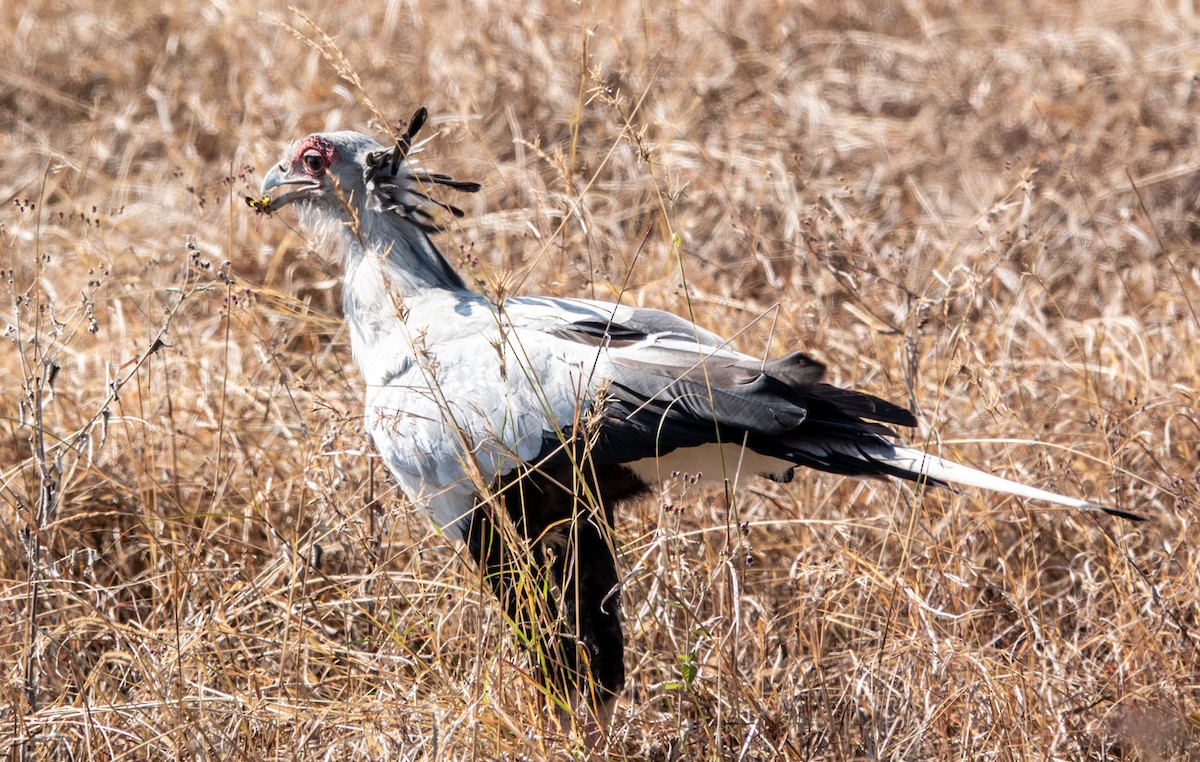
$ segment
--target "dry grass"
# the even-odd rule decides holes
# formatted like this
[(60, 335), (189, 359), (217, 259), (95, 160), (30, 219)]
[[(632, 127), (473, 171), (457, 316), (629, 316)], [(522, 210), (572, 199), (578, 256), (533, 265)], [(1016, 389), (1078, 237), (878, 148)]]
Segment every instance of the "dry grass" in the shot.
[(0, 753), (32, 759), (559, 759), (584, 755), (578, 741), (549, 730), (524, 662), (468, 565), (392, 492), (360, 429), (361, 392), (339, 316), (337, 270), (290, 227), (291, 215), (258, 220), (242, 202), (288, 139), (325, 127), (378, 129), (364, 95), (395, 121), (428, 104), (438, 136), (424, 154), (428, 165), (486, 185), (444, 247), (494, 288), (611, 298), (632, 271), (627, 300), (693, 314), (753, 352), (805, 347), (830, 364), (834, 378), (916, 406), (924, 426), (914, 439), (989, 469), (1149, 515), (1143, 526), (987, 496), (958, 496), (810, 474), (784, 487), (746, 480), (732, 501), (675, 486), (668, 500), (630, 506), (621, 517), (630, 678), (604, 759), (1200, 759), (1200, 528), (1200, 240), (1196, 172), (1200, 164), (1200, 20), (1178, 3), (843, 3), (839, 9), (783, 1), (627, 3), (345, 2), (310, 14), (334, 39), (366, 92), (357, 92), (307, 41), (321, 38), (294, 13), (271, 2), (182, 2), (169, 11), (61, 0), (0, 5), (0, 192), (3, 335), (0, 463)]

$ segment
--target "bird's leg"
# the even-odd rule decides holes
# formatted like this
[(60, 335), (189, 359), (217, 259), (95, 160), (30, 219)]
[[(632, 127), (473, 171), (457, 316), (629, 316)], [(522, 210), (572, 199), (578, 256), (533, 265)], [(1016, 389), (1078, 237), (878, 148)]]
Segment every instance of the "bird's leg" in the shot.
[(558, 620), (558, 611), (543, 564), (528, 545), (527, 523), (509, 520), (508, 516), (497, 516), (495, 505), (479, 502), (473, 511), (467, 538), (468, 549), (479, 566), (482, 577), (486, 580), (516, 631), (520, 641), (531, 653), (548, 686), (557, 689), (561, 696), (567, 686), (564, 681), (551, 679), (554, 672), (547, 667), (563, 660), (553, 652), (555, 644), (550, 635)]
[(550, 529), (546, 542), (551, 545), (550, 569), (552, 578), (559, 590), (567, 626), (575, 645), (571, 650), (572, 662), (570, 667), (575, 673), (575, 682), (570, 693), (572, 711), (582, 708), (587, 718), (583, 729), (593, 744), (598, 743), (606, 730), (625, 678), (623, 633), (619, 615), (620, 601), (618, 581), (608, 523), (585, 505), (580, 505), (571, 518)]
[[(593, 746), (599, 743), (604, 734), (625, 679), (623, 632), (620, 617), (620, 597), (612, 533), (612, 503), (639, 492), (640, 482), (630, 481), (624, 471), (598, 475), (585, 459), (581, 469), (570, 466), (527, 473), (525, 497), (536, 497), (540, 515), (536, 523), (546, 526), (539, 539), (552, 580), (559, 593), (565, 628), (560, 651), (566, 658), (562, 666), (570, 689), (568, 706), (573, 716), (581, 708), (586, 719), (582, 728)], [(531, 499), (524, 502), (528, 521)]]
[[(524, 645), (532, 651), (544, 682), (561, 709), (585, 708), (589, 720), (584, 729), (593, 743), (600, 737), (624, 682), (623, 637), (619, 615), (618, 582), (610, 537), (611, 515), (591, 508), (563, 486), (572, 484), (571, 472), (551, 474), (529, 471), (499, 485), (508, 516), (497, 516), (495, 504), (481, 501), (473, 512), (467, 539), (469, 549), (515, 627)], [(558, 602), (551, 587), (557, 588)]]

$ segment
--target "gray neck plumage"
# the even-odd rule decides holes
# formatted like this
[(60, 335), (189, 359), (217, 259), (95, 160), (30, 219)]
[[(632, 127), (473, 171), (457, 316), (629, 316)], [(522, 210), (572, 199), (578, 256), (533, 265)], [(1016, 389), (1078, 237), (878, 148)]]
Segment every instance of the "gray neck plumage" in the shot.
[(358, 232), (345, 227), (340, 233), (344, 250), (343, 308), (351, 333), (356, 357), (369, 352), (383, 340), (396, 334), (407, 335), (403, 325), (408, 317), (408, 302), (439, 292), (462, 292), (466, 290), (465, 283), (436, 248), (426, 232), (393, 215), (374, 213), (366, 209), (361, 217)]
[(421, 170), (404, 163), (413, 136), (425, 119), (424, 109), (420, 109), (396, 148), (369, 153), (365, 158), (363, 185), (356, 204), (352, 193), (353, 223), (342, 227), (340, 234), (345, 247), (343, 297), (345, 316), (351, 328), (355, 357), (366, 376), (368, 365), (385, 376), (389, 372), (375, 350), (381, 342), (388, 341), (388, 353), (411, 352), (415, 334), (423, 330), (420, 325), (408, 331), (409, 304), (441, 295), (453, 298), (469, 294), (464, 282), (433, 244), (428, 234), (443, 229), (446, 216), (462, 217), (463, 212), (455, 206), (429, 197), (425, 189), (435, 184), (466, 192), (479, 191), (478, 183), (459, 181), (445, 175)]
[(462, 290), (466, 288), (465, 283), (433, 243), (426, 232), (405, 218), (393, 213), (368, 209), (361, 214), (358, 232), (346, 227), (343, 233), (349, 244), (345, 258), (348, 278), (354, 259), (373, 259), (382, 261), (393, 287), (406, 294), (428, 289)]

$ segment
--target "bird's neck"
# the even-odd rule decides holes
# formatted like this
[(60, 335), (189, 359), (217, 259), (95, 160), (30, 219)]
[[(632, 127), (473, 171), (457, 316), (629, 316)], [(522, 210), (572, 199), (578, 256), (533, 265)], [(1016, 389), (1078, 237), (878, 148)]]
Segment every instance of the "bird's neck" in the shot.
[[(424, 232), (410, 226), (404, 235), (397, 235), (395, 227), (390, 225), (386, 231), (374, 231), (365, 226), (358, 234), (345, 228), (341, 233), (344, 252), (343, 304), (345, 317), (351, 331), (351, 341), (356, 361), (366, 376), (386, 374), (384, 354), (398, 362), (413, 352), (414, 333), (422, 329), (409, 323), (413, 307), (441, 296), (451, 298), (468, 293), (463, 282), (437, 250)], [(368, 383), (379, 380), (368, 378)]]

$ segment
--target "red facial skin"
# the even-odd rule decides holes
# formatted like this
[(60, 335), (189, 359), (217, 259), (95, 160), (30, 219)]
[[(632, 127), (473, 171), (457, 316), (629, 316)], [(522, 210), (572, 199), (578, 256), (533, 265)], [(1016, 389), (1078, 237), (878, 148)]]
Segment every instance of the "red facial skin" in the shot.
[(336, 149), (332, 143), (318, 136), (313, 135), (304, 139), (297, 149), (291, 165), (290, 172), (293, 176), (306, 176), (318, 181), (324, 175), (326, 170), (335, 160), (340, 158)]

